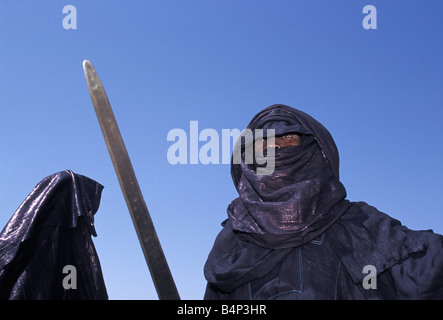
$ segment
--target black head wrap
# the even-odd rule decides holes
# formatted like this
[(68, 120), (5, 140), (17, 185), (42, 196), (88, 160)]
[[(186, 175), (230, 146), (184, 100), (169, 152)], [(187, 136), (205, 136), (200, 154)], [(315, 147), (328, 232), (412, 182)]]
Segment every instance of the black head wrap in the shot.
[(296, 133), (302, 136), (301, 145), (275, 149), (275, 169), (271, 174), (257, 175), (257, 163), (247, 164), (242, 156), (241, 164), (231, 163), (231, 174), (239, 195), (228, 207), (228, 219), (224, 224), (224, 228), (217, 238), (205, 266), (205, 275), (209, 283), (224, 291), (228, 291), (250, 280), (263, 275), (270, 271), (292, 248), (302, 245), (318, 237), (344, 213), (350, 203), (346, 199), (346, 190), (339, 180), (339, 155), (334, 141), (326, 128), (310, 116), (303, 112), (284, 105), (273, 105), (258, 113), (247, 126), (249, 130), (263, 129), (265, 135), (267, 129), (274, 129), (277, 136), (287, 133)]
[(337, 219), (343, 211), (343, 200), (346, 196), (345, 189), (339, 180), (339, 160), (337, 148), (330, 134), (325, 127), (308, 115), (300, 111), (284, 105), (274, 105), (265, 109), (254, 117), (248, 126), (253, 132), (257, 129), (274, 129), (276, 136), (288, 133), (296, 133), (302, 136), (302, 145), (275, 149), (275, 170), (270, 174), (257, 175), (257, 165), (246, 164), (244, 160), (239, 164), (231, 164), (231, 173), (239, 195), (228, 207), (229, 222), (233, 230), (237, 231), (241, 237), (260, 246), (272, 249), (294, 247), (310, 241), (319, 235)]

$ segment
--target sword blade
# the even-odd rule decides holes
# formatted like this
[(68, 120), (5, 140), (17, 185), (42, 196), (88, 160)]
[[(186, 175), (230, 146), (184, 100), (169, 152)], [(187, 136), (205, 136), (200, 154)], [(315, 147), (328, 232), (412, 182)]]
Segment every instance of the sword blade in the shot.
[(149, 269), (158, 295), (160, 299), (165, 299), (176, 300), (180, 299), (178, 292), (167, 262), (141, 191), (132, 165), (129, 156), (122, 138), (112, 109), (103, 86), (91, 62), (86, 59), (83, 63), (83, 67), (93, 105), (113, 164), (127, 205), (135, 228)]

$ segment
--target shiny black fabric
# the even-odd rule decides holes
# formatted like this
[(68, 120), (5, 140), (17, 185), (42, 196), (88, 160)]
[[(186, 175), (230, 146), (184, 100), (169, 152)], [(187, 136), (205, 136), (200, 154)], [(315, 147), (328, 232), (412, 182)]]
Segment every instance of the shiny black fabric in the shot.
[[(288, 166), (280, 164), (276, 169), (276, 177), (254, 177), (251, 166), (245, 164), (231, 165), (231, 172), (240, 197), (228, 206), (228, 218), (223, 224), (223, 229), (217, 237), (204, 268), (205, 276), (208, 282), (205, 299), (443, 299), (443, 237), (430, 231), (411, 231), (387, 215), (364, 203), (351, 203), (345, 199), (346, 193), (339, 180), (339, 161), (337, 149), (329, 132), (319, 123), (304, 113), (286, 106), (274, 105), (260, 112), (250, 123), (249, 128), (265, 127), (276, 128), (276, 134), (282, 134), (287, 130), (304, 134), (302, 146), (285, 148), (283, 158), (294, 156), (297, 161), (288, 161)], [(377, 289), (364, 288), (365, 266), (374, 266), (377, 276)], [(278, 198), (280, 190), (292, 189), (292, 197)], [(287, 204), (296, 199), (303, 201), (292, 212)], [(309, 188), (309, 183), (299, 183), (306, 181), (316, 184), (318, 188)], [(281, 223), (286, 220), (299, 222), (298, 226), (292, 223)], [(305, 152), (309, 155), (305, 160), (300, 154)], [(271, 197), (264, 197), (268, 192), (271, 188)], [(285, 175), (293, 178), (280, 180)], [(295, 129), (301, 125), (304, 131)], [(315, 140), (308, 139), (311, 133)]]
[[(91, 238), (91, 234), (96, 236), (94, 225), (94, 215), (98, 210), (103, 186), (86, 177), (67, 170), (52, 175), (42, 180), (32, 191), (17, 210), (4, 228), (0, 235), (0, 299), (107, 299), (108, 297), (98, 256)], [(72, 273), (76, 271), (76, 288), (68, 287), (74, 280)], [(75, 267), (75, 271), (71, 269), (63, 271), (66, 265)], [(67, 283), (63, 285), (64, 277), (69, 277)]]
[[(306, 243), (319, 235), (341, 215), (348, 204), (342, 200), (346, 197), (346, 192), (343, 186), (335, 176), (327, 160), (323, 155), (320, 147), (313, 137), (309, 135), (303, 137), (301, 145), (275, 149), (275, 169), (271, 174), (257, 175), (257, 167), (243, 162), (238, 165), (233, 165), (234, 174), (239, 176), (236, 186), (240, 196), (228, 206), (228, 214), (231, 227), (242, 237), (263, 247), (271, 249), (294, 247)], [(294, 132), (292, 124), (287, 130)], [(236, 173), (237, 169), (241, 174)]]

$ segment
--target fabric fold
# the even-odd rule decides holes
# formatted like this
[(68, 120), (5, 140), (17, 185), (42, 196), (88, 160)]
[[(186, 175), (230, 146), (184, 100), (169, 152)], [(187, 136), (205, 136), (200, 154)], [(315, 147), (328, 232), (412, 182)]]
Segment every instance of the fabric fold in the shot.
[[(97, 236), (94, 224), (94, 216), (99, 207), (103, 186), (90, 178), (75, 173), (69, 170), (65, 170), (47, 177), (37, 184), (13, 215), (0, 234), (0, 299), (108, 299), (107, 293), (98, 256), (90, 235)], [(63, 284), (63, 280), (66, 275), (62, 272), (66, 266), (75, 271), (76, 289), (67, 288)]]

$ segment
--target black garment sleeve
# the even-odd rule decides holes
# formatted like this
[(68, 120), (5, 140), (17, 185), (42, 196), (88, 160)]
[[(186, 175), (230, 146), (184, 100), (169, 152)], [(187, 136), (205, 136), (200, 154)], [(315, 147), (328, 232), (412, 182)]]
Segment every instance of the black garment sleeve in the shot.
[(427, 247), (425, 251), (415, 253), (400, 263), (393, 266), (390, 270), (390, 272), (396, 286), (398, 297), (400, 299), (443, 299), (443, 236), (436, 234), (431, 231), (415, 231), (409, 230), (410, 236), (426, 243)]

